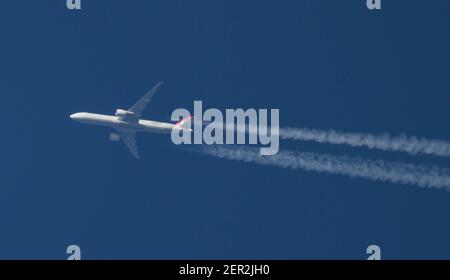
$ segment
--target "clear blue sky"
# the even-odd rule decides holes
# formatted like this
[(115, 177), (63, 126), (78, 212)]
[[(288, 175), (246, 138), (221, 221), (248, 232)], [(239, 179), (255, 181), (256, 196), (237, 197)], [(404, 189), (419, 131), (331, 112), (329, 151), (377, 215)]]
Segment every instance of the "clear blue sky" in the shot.
[[(0, 199), (0, 259), (66, 259), (65, 248), (72, 243), (81, 246), (82, 258), (95, 259), (311, 259), (364, 259), (366, 246), (376, 244), (382, 248), (382, 258), (450, 258), (450, 192), (307, 172), (287, 170), (211, 158), (175, 148), (167, 135), (140, 134), (138, 141), (143, 160), (135, 161), (123, 144), (108, 141), (109, 130), (75, 123), (67, 117), (78, 110), (112, 114), (116, 108), (130, 106), (160, 79), (166, 82), (145, 113), (145, 118), (169, 121), (172, 110), (182, 107), (192, 108), (193, 100), (202, 100), (206, 107), (229, 108), (280, 108), (281, 125), (377, 133), (408, 134), (449, 140), (450, 2), (445, 0), (425, 1), (416, 0), (384, 1), (381, 13), (367, 10), (365, 0), (263, 1), (136, 1), (82, 0), (83, 11), (67, 11), (64, 0), (6, 0), (0, 4), (0, 85), (2, 116)], [(309, 143), (281, 142), (282, 148), (428, 164), (450, 165), (450, 160), (426, 156), (416, 157)]]

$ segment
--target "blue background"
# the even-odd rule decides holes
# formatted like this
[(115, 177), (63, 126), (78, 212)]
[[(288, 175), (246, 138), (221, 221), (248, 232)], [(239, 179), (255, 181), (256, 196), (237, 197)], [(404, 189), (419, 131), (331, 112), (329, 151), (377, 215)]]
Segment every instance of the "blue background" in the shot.
[[(445, 0), (426, 1), (412, 0), (383, 1), (383, 11), (368, 11), (364, 0), (255, 1), (128, 1), (82, 0), (83, 10), (67, 11), (65, 0), (7, 0), (0, 4), (0, 86), (2, 119), (0, 172), (0, 259), (65, 259), (68, 244), (80, 245), (83, 259), (365, 259), (367, 245), (379, 244), (384, 259), (450, 259), (450, 193), (446, 191), (270, 167), (217, 159), (175, 148), (168, 135), (142, 134), (137, 138), (143, 160), (135, 160), (123, 144), (108, 141), (109, 130), (73, 122), (68, 115), (81, 111), (113, 114), (115, 109), (130, 106), (160, 79), (166, 81), (145, 112), (145, 118), (169, 121), (172, 109), (193, 107), (193, 100), (203, 100), (204, 107), (231, 108), (280, 108), (281, 126), (305, 127), (375, 133), (407, 134), (449, 140), (450, 2)], [(424, 156), (417, 157), (303, 142), (281, 142), (281, 148), (336, 154), (344, 154), (450, 167), (450, 160)]]

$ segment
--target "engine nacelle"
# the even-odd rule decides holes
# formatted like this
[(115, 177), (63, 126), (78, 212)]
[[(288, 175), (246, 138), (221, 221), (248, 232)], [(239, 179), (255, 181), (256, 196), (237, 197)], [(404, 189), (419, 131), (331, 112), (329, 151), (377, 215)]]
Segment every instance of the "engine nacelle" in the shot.
[(115, 115), (119, 117), (129, 117), (134, 115), (134, 113), (126, 110), (121, 109), (117, 109)]
[(120, 139), (120, 135), (116, 133), (110, 133), (109, 140), (112, 141), (119, 141)]

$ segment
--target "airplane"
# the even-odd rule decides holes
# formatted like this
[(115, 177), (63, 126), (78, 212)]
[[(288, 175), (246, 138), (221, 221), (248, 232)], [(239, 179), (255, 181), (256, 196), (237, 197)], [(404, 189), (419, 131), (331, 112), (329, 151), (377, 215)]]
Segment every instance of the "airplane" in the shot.
[(136, 159), (140, 159), (136, 142), (136, 132), (143, 132), (171, 133), (173, 129), (186, 130), (187, 132), (191, 132), (190, 123), (190, 117), (184, 118), (175, 124), (141, 119), (142, 115), (148, 104), (163, 83), (163, 81), (159, 82), (131, 107), (127, 110), (117, 109), (114, 116), (108, 115), (84, 112), (80, 112), (70, 115), (71, 119), (78, 122), (94, 125), (112, 127), (117, 131), (110, 133), (109, 140), (114, 141), (122, 141)]

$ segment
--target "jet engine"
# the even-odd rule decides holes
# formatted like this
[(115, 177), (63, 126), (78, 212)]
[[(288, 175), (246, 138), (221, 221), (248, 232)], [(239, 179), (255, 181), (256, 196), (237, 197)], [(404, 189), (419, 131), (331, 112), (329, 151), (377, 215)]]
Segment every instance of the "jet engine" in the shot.
[(120, 135), (116, 133), (110, 133), (109, 140), (112, 141), (119, 141), (120, 139)]
[(117, 109), (115, 115), (119, 117), (129, 117), (134, 115), (134, 113), (126, 110), (121, 109)]

